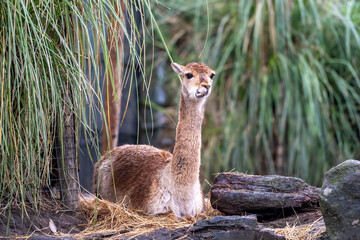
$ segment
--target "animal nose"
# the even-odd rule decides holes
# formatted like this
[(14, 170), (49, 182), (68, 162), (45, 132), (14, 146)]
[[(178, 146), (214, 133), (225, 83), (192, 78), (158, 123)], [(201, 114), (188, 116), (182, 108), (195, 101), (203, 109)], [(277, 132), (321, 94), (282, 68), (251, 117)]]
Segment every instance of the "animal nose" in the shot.
[(200, 86), (205, 88), (208, 89), (210, 88), (210, 85), (206, 82), (202, 82), (200, 85)]

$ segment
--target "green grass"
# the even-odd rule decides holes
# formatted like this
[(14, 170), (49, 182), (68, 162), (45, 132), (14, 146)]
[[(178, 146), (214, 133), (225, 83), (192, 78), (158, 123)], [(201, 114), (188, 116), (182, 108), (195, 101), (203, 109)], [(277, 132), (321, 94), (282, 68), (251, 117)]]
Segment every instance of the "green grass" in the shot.
[[(55, 140), (54, 131), (62, 137), (63, 116), (64, 106), (67, 105), (87, 132), (86, 136), (96, 143), (97, 137), (91, 126), (94, 113), (90, 111), (88, 118), (84, 116), (86, 112), (85, 103), (89, 104), (91, 109), (98, 109), (104, 115), (104, 108), (101, 101), (104, 88), (114, 84), (109, 57), (110, 47), (114, 50), (118, 59), (123, 57), (123, 47), (116, 44), (107, 44), (111, 39), (111, 34), (116, 35), (123, 31), (122, 42), (128, 41), (130, 46), (130, 59), (128, 68), (124, 72), (124, 76), (132, 76), (131, 71), (140, 71), (143, 75), (143, 84), (146, 92), (148, 88), (148, 82), (143, 71), (144, 58), (143, 53), (144, 41), (140, 37), (146, 34), (145, 28), (139, 29), (134, 18), (135, 12), (141, 12), (143, 17), (150, 10), (148, 1), (130, 1), (102, 0), (50, 1), (2, 0), (0, 4), (0, 140), (0, 197), (1, 211), (10, 211), (13, 205), (21, 206), (25, 213), (28, 204), (38, 210), (42, 188), (50, 183), (51, 162), (53, 154), (52, 149)], [(129, 17), (130, 30), (126, 29), (123, 13), (118, 15), (113, 5), (120, 6), (120, 2), (127, 6), (126, 11)], [(104, 55), (105, 82), (104, 86), (99, 86), (100, 68), (100, 49)], [(88, 78), (86, 68), (93, 76)], [(91, 83), (89, 79), (95, 79), (96, 83)]]
[[(201, 1), (182, 0), (178, 1), (171, 0), (161, 5), (157, 4), (154, 13), (161, 21), (159, 25), (168, 41), (170, 50), (176, 62), (202, 61), (217, 70), (214, 89), (210, 100), (207, 105), (207, 122), (203, 127), (203, 162), (205, 178), (211, 181), (215, 172), (234, 170), (259, 174), (272, 174), (276, 173), (300, 177), (312, 184), (321, 185), (324, 174), (329, 168), (346, 159), (359, 157), (360, 101), (359, 63), (360, 59), (360, 4), (356, 1), (325, 1), (305, 0), (291, 1), (269, 0), (249, 1), (241, 0), (221, 1), (217, 0)], [(160, 47), (160, 40), (154, 43)]]

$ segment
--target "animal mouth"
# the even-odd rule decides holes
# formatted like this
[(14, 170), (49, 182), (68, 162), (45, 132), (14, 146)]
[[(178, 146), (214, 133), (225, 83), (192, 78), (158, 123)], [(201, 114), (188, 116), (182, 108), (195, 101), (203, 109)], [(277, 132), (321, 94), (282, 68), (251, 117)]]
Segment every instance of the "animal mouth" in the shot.
[(197, 98), (201, 98), (207, 95), (209, 91), (208, 88), (200, 88), (202, 89), (197, 89), (195, 93), (195, 97)]

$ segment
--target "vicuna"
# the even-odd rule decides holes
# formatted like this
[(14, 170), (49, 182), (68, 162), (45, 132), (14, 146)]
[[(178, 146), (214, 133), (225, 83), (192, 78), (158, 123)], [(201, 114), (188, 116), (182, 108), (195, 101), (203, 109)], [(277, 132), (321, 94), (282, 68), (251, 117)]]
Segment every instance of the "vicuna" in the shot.
[(204, 114), (205, 103), (210, 93), (215, 72), (203, 63), (189, 63), (185, 67), (172, 62), (172, 69), (182, 77), (182, 84), (179, 111), (179, 120), (176, 132), (176, 140), (173, 154), (147, 145), (125, 145), (114, 149), (103, 156), (95, 166), (94, 177), (94, 190), (103, 198), (114, 202), (123, 201), (131, 208), (141, 210), (148, 214), (155, 214), (164, 213), (172, 210), (178, 218), (187, 215), (193, 216), (202, 211), (204, 198), (200, 184), (199, 177), (201, 154), (201, 131)]

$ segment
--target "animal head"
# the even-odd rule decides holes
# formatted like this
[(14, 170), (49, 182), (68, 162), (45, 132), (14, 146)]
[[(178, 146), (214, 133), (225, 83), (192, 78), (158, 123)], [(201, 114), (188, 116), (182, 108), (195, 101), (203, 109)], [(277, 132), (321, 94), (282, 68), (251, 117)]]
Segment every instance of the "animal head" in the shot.
[(210, 94), (213, 81), (213, 77), (215, 76), (215, 71), (210, 68), (202, 63), (190, 63), (185, 66), (176, 63), (172, 63), (171, 65), (174, 71), (181, 76), (182, 80), (182, 92), (183, 96), (189, 99), (193, 100), (206, 99)]

